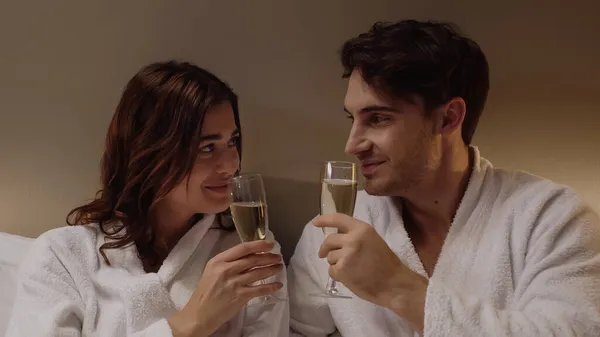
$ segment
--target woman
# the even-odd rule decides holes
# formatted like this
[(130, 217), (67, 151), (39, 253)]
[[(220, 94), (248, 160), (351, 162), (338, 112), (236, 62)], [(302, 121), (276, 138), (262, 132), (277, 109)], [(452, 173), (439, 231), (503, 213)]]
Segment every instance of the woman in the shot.
[[(102, 164), (102, 187), (94, 201), (72, 210), (66, 222), (73, 226), (51, 230), (38, 238), (21, 268), (19, 289), (7, 336), (232, 336), (287, 336), (289, 327), (289, 311), (287, 303), (245, 305), (253, 298), (278, 292), (277, 297), (286, 297), (284, 267), (275, 242), (260, 242), (240, 243), (235, 232), (223, 225), (218, 214), (229, 207), (229, 182), (240, 166), (241, 137), (236, 96), (228, 86), (211, 73), (187, 63), (168, 62), (151, 64), (134, 76), (127, 85), (108, 130)], [(251, 285), (262, 279), (268, 279), (266, 285)]]

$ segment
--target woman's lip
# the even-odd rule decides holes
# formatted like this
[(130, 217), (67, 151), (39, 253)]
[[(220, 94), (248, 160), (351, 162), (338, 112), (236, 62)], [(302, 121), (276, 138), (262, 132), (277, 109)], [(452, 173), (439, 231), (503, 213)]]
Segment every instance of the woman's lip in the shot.
[(213, 191), (217, 191), (226, 190), (228, 189), (228, 185), (215, 185), (213, 186), (205, 186), (205, 188), (206, 188)]
[(228, 185), (216, 185), (212, 186), (204, 186), (205, 190), (219, 197), (229, 195), (230, 193), (230, 189)]
[(229, 187), (227, 186), (231, 185), (232, 181), (222, 181), (218, 183), (213, 183), (209, 185), (210, 184), (203, 185), (203, 187), (208, 188), (218, 188)]

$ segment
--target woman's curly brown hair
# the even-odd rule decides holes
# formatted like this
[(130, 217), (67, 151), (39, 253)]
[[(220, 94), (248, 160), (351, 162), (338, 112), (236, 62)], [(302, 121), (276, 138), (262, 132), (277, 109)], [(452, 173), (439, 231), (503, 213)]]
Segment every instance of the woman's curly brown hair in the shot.
[[(106, 262), (110, 264), (105, 253), (105, 249), (115, 249), (135, 244), (140, 258), (153, 266), (161, 261), (155, 249), (155, 232), (149, 216), (151, 209), (178, 184), (190, 174), (196, 159), (204, 116), (207, 110), (216, 105), (229, 102), (233, 110), (236, 126), (240, 129), (237, 96), (229, 86), (211, 73), (194, 65), (183, 62), (170, 61), (151, 64), (141, 69), (127, 84), (107, 132), (105, 149), (101, 164), (101, 188), (93, 201), (72, 210), (67, 217), (67, 224), (72, 225), (97, 224), (107, 240), (100, 248), (100, 252)], [(238, 142), (238, 152), (241, 157), (241, 142)], [(189, 222), (199, 220), (197, 214)]]

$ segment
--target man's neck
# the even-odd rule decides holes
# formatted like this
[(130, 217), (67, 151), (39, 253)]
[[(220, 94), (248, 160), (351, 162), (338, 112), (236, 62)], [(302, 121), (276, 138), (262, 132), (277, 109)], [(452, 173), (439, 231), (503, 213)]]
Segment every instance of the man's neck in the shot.
[(422, 233), (440, 234), (448, 232), (457, 210), (464, 195), (468, 182), (473, 164), (472, 151), (466, 147), (461, 147), (453, 151), (442, 159), (439, 169), (432, 177), (419, 186), (419, 188), (401, 200), (403, 212), (416, 230)]

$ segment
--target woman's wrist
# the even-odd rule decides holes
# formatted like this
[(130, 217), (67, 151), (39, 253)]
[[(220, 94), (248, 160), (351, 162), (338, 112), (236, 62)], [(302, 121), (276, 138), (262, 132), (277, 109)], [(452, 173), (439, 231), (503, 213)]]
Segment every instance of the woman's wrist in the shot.
[(200, 322), (196, 319), (190, 319), (189, 317), (185, 317), (181, 311), (179, 311), (167, 319), (167, 321), (172, 331), (173, 337), (207, 337), (210, 335), (205, 330), (205, 326)]

